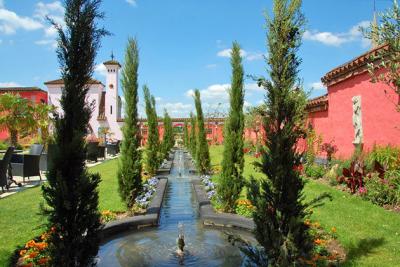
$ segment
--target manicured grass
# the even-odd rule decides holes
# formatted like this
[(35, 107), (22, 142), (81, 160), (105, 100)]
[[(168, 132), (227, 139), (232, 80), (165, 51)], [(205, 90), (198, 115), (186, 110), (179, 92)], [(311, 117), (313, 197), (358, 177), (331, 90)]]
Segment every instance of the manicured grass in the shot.
[[(43, 200), (40, 186), (34, 188), (25, 190), (9, 197), (0, 200), (0, 266), (8, 266), (8, 259), (18, 245), (22, 245), (34, 237), (42, 233), (44, 229), (45, 218), (39, 214), (40, 208), (40, 203), (43, 203)], [(118, 185), (116, 176), (118, 160), (111, 160), (96, 166), (89, 169), (92, 172), (96, 172), (101, 173), (102, 181), (99, 187), (100, 203), (100, 210), (106, 210), (121, 211), (126, 209), (118, 194)]]
[[(310, 180), (306, 185), (305, 190), (305, 194), (308, 199), (314, 198), (324, 192), (330, 193), (334, 200), (330, 201), (326, 201), (324, 205), (315, 209), (311, 219), (320, 222), (325, 229), (337, 228), (338, 239), (347, 251), (348, 259), (345, 266), (399, 266), (400, 260), (400, 215), (386, 210), (369, 202), (365, 201), (358, 197), (337, 190), (329, 186)], [(249, 178), (250, 174), (261, 179), (262, 174), (256, 172), (251, 163), (257, 160), (253, 157), (246, 155), (245, 160), (245, 165), (244, 176)], [(213, 165), (220, 164), (222, 157), (222, 146), (215, 146), (210, 149), (211, 160)]]

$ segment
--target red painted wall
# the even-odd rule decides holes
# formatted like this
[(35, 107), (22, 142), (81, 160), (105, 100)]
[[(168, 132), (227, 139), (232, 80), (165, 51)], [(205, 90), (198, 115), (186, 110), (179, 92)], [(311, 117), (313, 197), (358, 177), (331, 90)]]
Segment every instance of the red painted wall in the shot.
[(363, 73), (328, 87), (328, 96), (329, 106), (328, 111), (312, 113), (309, 116), (309, 120), (313, 125), (315, 130), (322, 135), (324, 142), (328, 142), (332, 141), (338, 147), (338, 151), (335, 156), (346, 158), (350, 157), (354, 151), (354, 131), (352, 119), (353, 112), (352, 97), (361, 95), (361, 104), (363, 135), (363, 147), (364, 151), (371, 150), (374, 144), (381, 145), (391, 145), (400, 146), (400, 112), (396, 111), (396, 106), (399, 102), (399, 96), (393, 90), (383, 83), (379, 83), (375, 84), (370, 82), (370, 77), (368, 73)]
[[(9, 93), (13, 93), (17, 94), (17, 93), (22, 97), (30, 100), (34, 102), (35, 103), (40, 103), (42, 102), (47, 103), (47, 92), (45, 91), (17, 91), (13, 92), (13, 91), (6, 92), (2, 91), (0, 94)], [(8, 138), (9, 136), (8, 131), (4, 130), (5, 131), (0, 131), (0, 140), (4, 140)]]

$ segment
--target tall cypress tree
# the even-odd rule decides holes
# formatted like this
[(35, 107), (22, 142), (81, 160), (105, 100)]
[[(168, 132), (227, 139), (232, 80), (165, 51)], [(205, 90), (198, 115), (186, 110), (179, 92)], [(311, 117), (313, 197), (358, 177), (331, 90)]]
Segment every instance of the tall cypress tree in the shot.
[(313, 245), (309, 233), (309, 227), (303, 221), (308, 215), (308, 207), (319, 199), (311, 203), (305, 203), (303, 194), (304, 182), (296, 168), (300, 163), (301, 155), (297, 152), (296, 145), (301, 137), (304, 137), (304, 126), (306, 98), (304, 92), (299, 88), (298, 79), (299, 66), (302, 60), (296, 55), (301, 43), (304, 22), (304, 18), (300, 10), (302, 0), (274, 0), (273, 17), (267, 19), (269, 56), (267, 60), (270, 80), (262, 78), (257, 82), (267, 90), (266, 101), (267, 106), (265, 119), (266, 143), (267, 150), (263, 151), (262, 162), (259, 166), (266, 177), (259, 182), (252, 178), (249, 184), (249, 198), (256, 207), (256, 211), (253, 216), (255, 224), (255, 235), (260, 245), (264, 247), (270, 266), (294, 266), (300, 257), (308, 257)]
[(164, 126), (164, 132), (162, 146), (162, 154), (163, 158), (165, 158), (170, 150), (171, 150), (174, 144), (174, 140), (173, 129), (172, 120), (167, 111), (165, 109), (164, 114), (164, 118), (163, 122)]
[(242, 59), (240, 55), (240, 48), (239, 44), (235, 42), (233, 45), (231, 56), (232, 74), (230, 94), (230, 108), (229, 115), (226, 121), (224, 132), (224, 150), (222, 164), (222, 170), (217, 190), (219, 196), (223, 206), (224, 211), (229, 212), (233, 212), (235, 209), (237, 200), (240, 196), (244, 184), (244, 180), (242, 175), (244, 164), (243, 142), (244, 126), (244, 115), (243, 111), (244, 99), (244, 88), (243, 79), (244, 73), (242, 63)]
[(206, 134), (204, 124), (204, 118), (201, 103), (200, 94), (199, 90), (195, 90), (195, 102), (197, 122), (196, 123), (197, 125), (196, 156), (197, 169), (200, 174), (206, 174), (210, 169), (210, 159), (208, 145), (206, 138)]
[(101, 229), (100, 216), (98, 209), (98, 194), (97, 187), (100, 181), (100, 175), (89, 173), (85, 165), (86, 152), (85, 137), (88, 133), (88, 126), (92, 108), (85, 100), (89, 89), (88, 85), (94, 70), (96, 54), (100, 45), (101, 37), (108, 33), (103, 29), (98, 27), (97, 20), (103, 18), (103, 14), (99, 10), (101, 0), (65, 0), (65, 18), (66, 30), (52, 21), (58, 32), (58, 46), (57, 53), (64, 85), (60, 102), (63, 114), (55, 117), (55, 154), (48, 175), (48, 182), (42, 188), (44, 198), (50, 208), (42, 210), (48, 215), (48, 225), (56, 230), (51, 233), (49, 246), (52, 266), (85, 266), (92, 265), (94, 259), (98, 252), (99, 242), (99, 230)]
[(187, 148), (188, 148), (189, 144), (189, 137), (188, 124), (187, 120), (185, 120), (184, 125), (184, 147)]
[(190, 152), (192, 156), (193, 159), (196, 160), (197, 152), (196, 154), (197, 142), (197, 137), (196, 133), (197, 129), (196, 122), (196, 117), (191, 111), (190, 116), (190, 121), (191, 127), (190, 131), (189, 146)]
[(146, 149), (146, 168), (147, 172), (151, 175), (155, 175), (159, 165), (159, 140), (158, 127), (158, 123), (155, 105), (155, 101), (154, 97), (150, 93), (149, 88), (144, 84), (143, 90), (145, 102), (145, 106), (148, 126), (148, 135)]
[(119, 162), (118, 176), (119, 192), (122, 199), (128, 208), (131, 208), (135, 199), (141, 191), (142, 184), (141, 173), (142, 169), (141, 162), (141, 151), (139, 150), (141, 141), (140, 130), (138, 126), (138, 111), (137, 107), (138, 101), (138, 77), (139, 55), (137, 43), (136, 39), (129, 39), (125, 54), (125, 63), (122, 72), (122, 77), (121, 82), (126, 103), (125, 112), (125, 117), (123, 129), (123, 138), (121, 152), (121, 156)]

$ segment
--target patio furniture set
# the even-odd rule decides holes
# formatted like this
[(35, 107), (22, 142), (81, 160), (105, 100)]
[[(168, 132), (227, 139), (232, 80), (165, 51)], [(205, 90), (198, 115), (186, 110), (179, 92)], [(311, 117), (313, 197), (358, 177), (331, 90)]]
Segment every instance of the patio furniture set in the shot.
[[(0, 162), (0, 185), (3, 193), (5, 188), (7, 191), (13, 183), (20, 187), (22, 184), (15, 181), (13, 177), (18, 176), (22, 177), (24, 183), (26, 178), (38, 176), (41, 182), (41, 171), (47, 171), (49, 168), (51, 163), (52, 155), (54, 155), (55, 145), (49, 145), (46, 153), (44, 150), (44, 146), (40, 144), (35, 144), (30, 147), (28, 154), (23, 154), (23, 150), (17, 150), (13, 147), (10, 147), (6, 150), (0, 151), (4, 155)], [(87, 146), (87, 160), (97, 162), (98, 158), (106, 159), (106, 153), (112, 156), (114, 156), (119, 153), (119, 141), (114, 143), (109, 143), (104, 146), (100, 146), (98, 142), (90, 142)]]

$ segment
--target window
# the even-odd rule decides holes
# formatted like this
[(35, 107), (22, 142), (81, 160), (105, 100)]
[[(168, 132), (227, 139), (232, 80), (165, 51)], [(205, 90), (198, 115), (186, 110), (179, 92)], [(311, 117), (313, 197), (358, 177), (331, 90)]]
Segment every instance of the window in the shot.
[(112, 114), (113, 113), (112, 108), (112, 104), (110, 107), (110, 114)]

